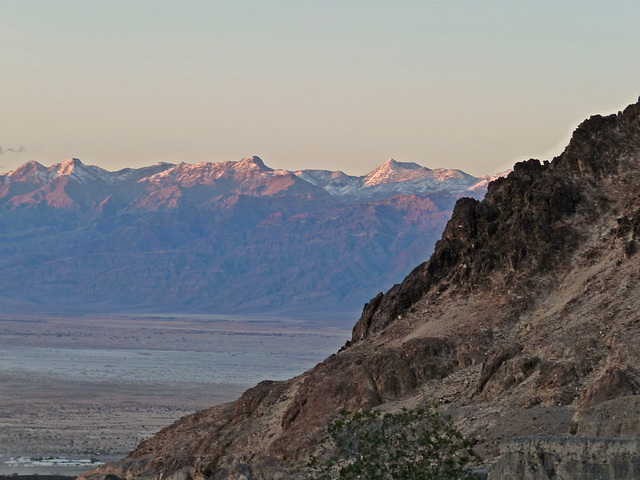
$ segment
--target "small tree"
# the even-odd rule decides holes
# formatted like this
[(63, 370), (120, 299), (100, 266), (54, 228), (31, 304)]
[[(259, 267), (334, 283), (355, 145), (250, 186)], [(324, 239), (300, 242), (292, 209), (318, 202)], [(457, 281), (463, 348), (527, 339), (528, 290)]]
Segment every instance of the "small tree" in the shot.
[(471, 442), (463, 437), (450, 420), (438, 413), (434, 406), (409, 411), (405, 409), (398, 413), (381, 415), (378, 411), (356, 413), (351, 415), (343, 414), (343, 418), (336, 420), (328, 429), (329, 436), (326, 440), (333, 446), (334, 454), (330, 459), (322, 462), (313, 457), (309, 464), (309, 478), (320, 480), (338, 479), (351, 480), (458, 480), (474, 478), (469, 471), (469, 465), (477, 462), (479, 458), (471, 448)]

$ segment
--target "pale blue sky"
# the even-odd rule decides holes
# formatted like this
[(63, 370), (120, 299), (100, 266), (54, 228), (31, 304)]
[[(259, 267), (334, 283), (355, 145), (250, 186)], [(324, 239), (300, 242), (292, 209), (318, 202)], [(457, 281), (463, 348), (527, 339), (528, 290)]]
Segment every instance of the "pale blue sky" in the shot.
[(391, 157), (433, 167), (459, 168), (476, 175), (494, 173), (528, 157), (547, 158), (559, 153), (574, 127), (590, 114), (615, 112), (640, 97), (640, 1), (456, 1), (385, 1), (263, 0), (259, 1), (29, 0), (0, 0), (0, 172), (33, 159), (48, 165), (73, 157), (112, 170), (164, 162), (230, 161), (257, 154), (272, 168), (327, 168), (363, 175)]

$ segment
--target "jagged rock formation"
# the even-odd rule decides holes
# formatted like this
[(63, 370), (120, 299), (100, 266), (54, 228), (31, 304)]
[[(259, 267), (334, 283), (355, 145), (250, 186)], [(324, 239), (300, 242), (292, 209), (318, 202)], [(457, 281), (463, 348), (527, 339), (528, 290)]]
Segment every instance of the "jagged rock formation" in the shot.
[(460, 199), (430, 260), (414, 269), (404, 281), (368, 302), (346, 347), (301, 376), (284, 382), (264, 382), (246, 392), (238, 401), (186, 417), (143, 444), (126, 459), (88, 474), (85, 478), (98, 478), (108, 473), (127, 478), (238, 478), (240, 470), (248, 478), (281, 478), (288, 467), (302, 464), (314, 450), (329, 421), (341, 410), (378, 408), (393, 410), (435, 399), (466, 433), (477, 438), (477, 451), (489, 459), (498, 454), (501, 441), (518, 436), (612, 433), (634, 437), (640, 436), (638, 408), (629, 408), (624, 420), (606, 417), (609, 404), (636, 400), (640, 354), (640, 257), (635, 253), (640, 237), (640, 103), (608, 117), (593, 116), (578, 127), (565, 151), (551, 162), (528, 161), (517, 164), (509, 177), (492, 182), (484, 200)]
[(0, 178), (0, 307), (5, 311), (109, 312), (116, 311), (239, 313), (339, 313), (344, 319), (361, 308), (363, 299), (403, 278), (411, 267), (430, 253), (460, 194), (481, 197), (485, 194), (485, 181), (456, 170), (437, 170), (390, 160), (367, 176), (357, 177), (321, 170), (288, 171), (271, 169), (257, 156), (236, 162), (167, 164), (110, 172), (74, 159), (48, 167), (32, 161)]

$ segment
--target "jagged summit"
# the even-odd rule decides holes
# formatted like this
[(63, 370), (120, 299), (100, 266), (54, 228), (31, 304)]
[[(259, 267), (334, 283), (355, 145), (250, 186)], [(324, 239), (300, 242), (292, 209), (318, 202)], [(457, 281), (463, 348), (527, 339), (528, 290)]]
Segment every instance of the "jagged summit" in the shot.
[(268, 171), (272, 171), (274, 170), (266, 166), (261, 158), (257, 156), (253, 156), (245, 158), (238, 162), (237, 167), (238, 170), (244, 169), (249, 170)]
[(85, 166), (79, 159), (75, 158), (71, 158), (66, 161), (55, 166), (54, 167), (58, 166), (57, 170), (59, 175), (67, 175), (71, 174), (75, 171)]
[(417, 179), (426, 176), (431, 170), (412, 162), (398, 162), (393, 159), (389, 159), (383, 164), (365, 176), (365, 185), (377, 185), (385, 183), (391, 183)]

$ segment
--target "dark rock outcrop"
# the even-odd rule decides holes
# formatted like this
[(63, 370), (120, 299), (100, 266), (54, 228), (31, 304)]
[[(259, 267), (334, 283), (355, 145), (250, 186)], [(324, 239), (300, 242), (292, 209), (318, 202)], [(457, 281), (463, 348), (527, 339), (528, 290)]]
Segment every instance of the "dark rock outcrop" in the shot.
[(480, 375), (478, 379), (475, 393), (480, 393), (491, 378), (504, 363), (518, 354), (523, 348), (519, 345), (516, 344), (507, 346), (505, 345), (500, 345), (491, 352), (484, 361)]

